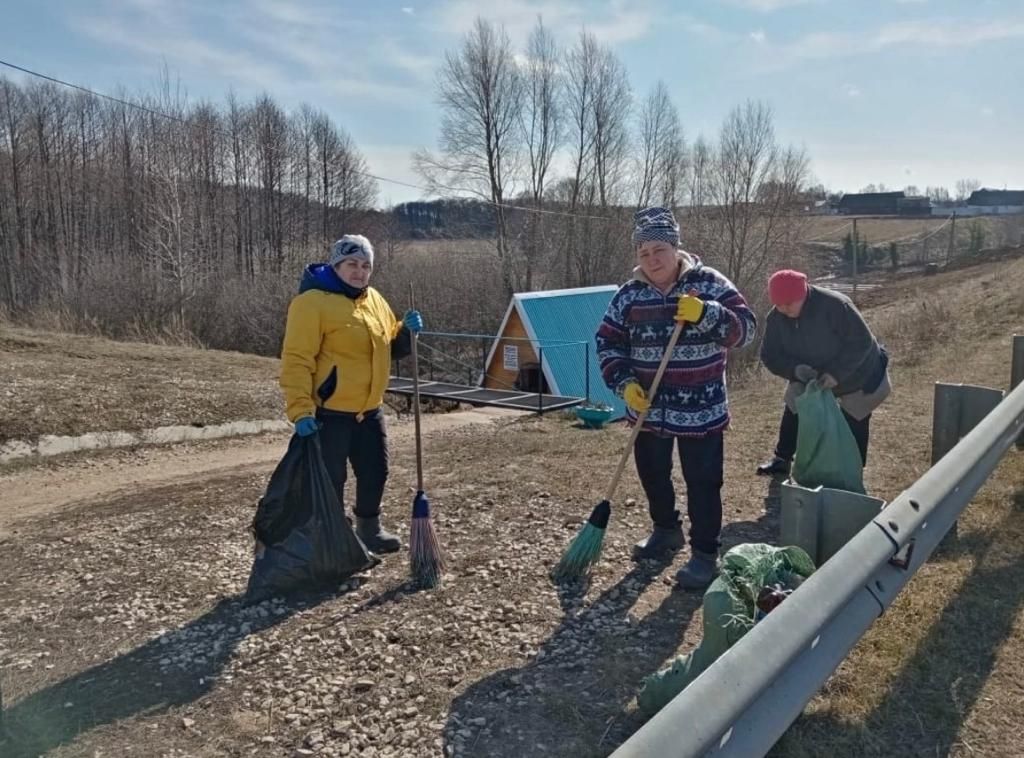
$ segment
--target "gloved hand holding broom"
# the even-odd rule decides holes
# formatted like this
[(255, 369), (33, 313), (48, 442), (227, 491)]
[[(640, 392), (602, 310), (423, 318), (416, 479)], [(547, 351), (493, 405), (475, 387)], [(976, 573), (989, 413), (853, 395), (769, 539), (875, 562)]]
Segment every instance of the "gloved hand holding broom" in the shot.
[[(610, 515), (610, 504), (637, 437), (642, 429), (650, 408), (650, 398), (654, 398), (683, 329), (690, 316), (703, 317), (704, 303), (697, 297), (695, 291), (682, 298), (675, 318), (676, 322), (648, 393), (636, 382), (629, 383), (623, 389), (624, 398), (637, 415), (628, 442), (623, 451), (609, 487), (607, 496), (595, 506), (587, 522), (570, 545), (553, 571), (555, 580), (570, 580), (583, 576), (598, 559), (602, 549), (604, 535)], [(684, 301), (688, 302), (684, 312)], [(696, 301), (700, 307), (694, 305), (692, 301)]]
[(413, 500), (410, 534), (410, 571), (413, 581), (424, 587), (436, 587), (440, 582), (444, 567), (440, 546), (430, 518), (430, 505), (424, 489), (423, 478), (422, 447), (418, 366), (418, 338), (423, 326), (422, 316), (415, 309), (413, 287), (410, 283), (410, 310), (402, 320), (412, 333), (411, 346), (415, 443), (416, 449), (417, 492)]

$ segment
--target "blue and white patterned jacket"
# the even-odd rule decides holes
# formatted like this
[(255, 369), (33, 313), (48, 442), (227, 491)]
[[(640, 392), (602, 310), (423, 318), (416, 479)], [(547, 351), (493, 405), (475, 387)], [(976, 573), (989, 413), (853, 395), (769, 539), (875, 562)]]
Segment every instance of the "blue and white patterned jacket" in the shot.
[[(635, 277), (620, 288), (611, 301), (596, 336), (598, 358), (604, 380), (608, 387), (619, 394), (630, 381), (636, 381), (646, 389), (650, 387), (674, 327), (678, 299), (685, 294), (695, 294), (705, 301), (704, 315), (698, 323), (685, 325), (644, 424), (644, 429), (663, 435), (700, 437), (726, 429), (730, 420), (725, 375), (727, 350), (747, 346), (756, 334), (756, 318), (743, 297), (726, 277), (714, 269), (703, 265), (697, 256), (680, 251), (680, 277), (666, 295), (635, 270)], [(628, 410), (629, 421), (635, 421), (636, 415)]]

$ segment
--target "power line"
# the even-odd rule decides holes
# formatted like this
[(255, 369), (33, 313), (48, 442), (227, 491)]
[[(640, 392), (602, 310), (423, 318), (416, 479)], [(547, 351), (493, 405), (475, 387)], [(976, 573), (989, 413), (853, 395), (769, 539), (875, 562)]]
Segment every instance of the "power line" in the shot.
[[(35, 77), (103, 99), (187, 126), (188, 120), (147, 106), (93, 90), (89, 88), (23, 67), (0, 58), (1, 65), (28, 75)], [(611, 216), (598, 216), (572, 213), (501, 203), (483, 198), (476, 198), (478, 201), (494, 207), (525, 212), (557, 216), (598, 220), (612, 220)], [(357, 169), (351, 169), (352, 173), (379, 181), (417, 190), (429, 195), (434, 191), (423, 186), (386, 177)], [(437, 188), (455, 193), (460, 192), (459, 188), (438, 184)], [(215, 129), (219, 134), (234, 138), (232, 134), (222, 129)]]

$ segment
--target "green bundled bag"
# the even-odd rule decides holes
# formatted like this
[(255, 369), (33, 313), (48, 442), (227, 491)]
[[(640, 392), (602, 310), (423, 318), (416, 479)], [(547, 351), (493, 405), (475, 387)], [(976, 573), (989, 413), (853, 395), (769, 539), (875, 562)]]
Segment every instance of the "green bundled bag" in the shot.
[(720, 574), (704, 593), (703, 600), (703, 639), (691, 653), (674, 658), (668, 666), (645, 678), (637, 696), (638, 708), (647, 717), (653, 716), (752, 628), (757, 617), (757, 598), (762, 588), (777, 585), (793, 588), (816, 569), (808, 553), (797, 547), (777, 547), (756, 542), (738, 545), (726, 552), (721, 561)]
[(821, 387), (817, 381), (812, 381), (795, 401), (799, 421), (796, 450), (792, 472), (793, 479), (803, 487), (813, 489), (819, 486), (862, 494), (866, 492), (863, 483), (863, 463), (857, 443), (832, 392)]

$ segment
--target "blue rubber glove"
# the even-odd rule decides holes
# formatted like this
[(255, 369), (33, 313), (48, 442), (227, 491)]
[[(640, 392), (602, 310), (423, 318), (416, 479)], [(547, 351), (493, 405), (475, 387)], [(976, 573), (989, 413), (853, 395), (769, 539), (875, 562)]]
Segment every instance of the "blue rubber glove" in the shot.
[(405, 327), (409, 329), (412, 333), (417, 334), (423, 330), (424, 324), (421, 314), (416, 310), (409, 310), (404, 316), (402, 322)]
[(301, 418), (295, 422), (295, 432), (301, 437), (306, 437), (318, 432), (319, 425), (315, 418), (311, 416), (308, 416)]

